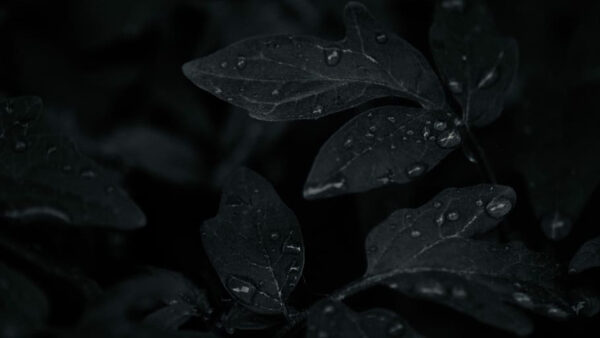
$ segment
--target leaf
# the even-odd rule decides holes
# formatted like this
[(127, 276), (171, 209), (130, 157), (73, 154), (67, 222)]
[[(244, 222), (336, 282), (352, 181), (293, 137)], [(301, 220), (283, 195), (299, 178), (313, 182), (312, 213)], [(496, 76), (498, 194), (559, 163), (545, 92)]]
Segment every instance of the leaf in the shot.
[(473, 126), (480, 127), (491, 123), (499, 117), (503, 108), (505, 93), (511, 83), (516, 72), (518, 61), (518, 47), (514, 39), (500, 36), (493, 23), (493, 19), (487, 8), (480, 1), (454, 0), (444, 0), (437, 6), (433, 24), (430, 30), (430, 42), (435, 62), (442, 76), (443, 80), (463, 109), (463, 120)]
[(29, 332), (44, 325), (48, 316), (48, 310), (49, 306), (45, 294), (31, 281), (26, 277), (1, 262), (0, 263), (0, 336), (25, 336), (25, 332)]
[(334, 196), (346, 193), (361, 192), (391, 183), (405, 183), (422, 176), (436, 165), (461, 143), (461, 137), (454, 123), (452, 113), (394, 106), (387, 106), (369, 110), (355, 117), (338, 130), (321, 148), (316, 158), (304, 188), (304, 198), (317, 198)]
[(221, 321), (223, 326), (228, 332), (232, 332), (236, 329), (245, 330), (262, 330), (273, 326), (281, 322), (281, 318), (277, 316), (262, 315), (256, 313), (237, 303), (236, 303), (222, 316)]
[(36, 97), (21, 97), (0, 101), (0, 156), (3, 160), (0, 169), (0, 182), (3, 187), (0, 191), (0, 210), (5, 217), (26, 221), (39, 218), (52, 219), (72, 225), (91, 225), (106, 226), (122, 229), (134, 229), (145, 225), (145, 216), (139, 208), (117, 184), (117, 180), (114, 175), (103, 169), (79, 152), (76, 146), (68, 140), (52, 133), (44, 127), (41, 120), (42, 101)]
[(202, 239), (204, 247), (212, 264), (229, 293), (243, 305), (257, 313), (268, 314), (282, 313), (287, 315), (286, 300), (293, 290), (302, 273), (304, 262), (304, 252), (301, 232), (296, 216), (279, 198), (272, 186), (263, 178), (248, 169), (241, 168), (234, 172), (223, 189), (218, 215), (212, 219), (205, 221), (202, 227)]
[(569, 273), (579, 273), (587, 270), (593, 268), (600, 266), (600, 237), (596, 237), (586, 242), (580, 247), (571, 260), (569, 266)]
[(194, 84), (224, 100), (249, 111), (252, 117), (262, 120), (277, 121), (303, 119), (315, 119), (355, 106), (373, 99), (389, 96), (395, 96), (415, 100), (425, 107), (434, 108), (443, 106), (445, 101), (444, 94), (438, 79), (421, 53), (395, 34), (384, 31), (362, 4), (351, 2), (345, 8), (344, 16), (346, 28), (346, 38), (337, 42), (333, 42), (305, 36), (281, 35), (252, 38), (239, 42), (208, 56), (186, 63), (183, 67), (183, 72)]
[(175, 330), (191, 318), (200, 314), (209, 315), (212, 310), (203, 290), (198, 289), (194, 284), (179, 273), (161, 269), (150, 269), (148, 272), (120, 283), (111, 289), (93, 306), (85, 313), (81, 321), (80, 328), (91, 328), (104, 329), (111, 323), (123, 321), (135, 323), (142, 323), (148, 326), (168, 330)]
[(552, 282), (558, 271), (558, 266), (547, 256), (530, 251), (521, 244), (513, 243), (507, 245), (470, 238), (494, 228), (515, 204), (516, 197), (513, 189), (503, 186), (480, 185), (466, 188), (444, 190), (428, 203), (416, 209), (398, 209), (368, 234), (366, 244), (368, 266), (362, 284), (375, 284), (380, 283), (405, 294), (434, 301), (469, 315), (482, 322), (521, 335), (529, 334), (532, 329), (532, 323), (515, 305), (558, 319), (567, 318), (571, 312), (567, 302), (562, 299)]
[(357, 313), (353, 311), (341, 302), (327, 299), (314, 305), (310, 310), (308, 317), (308, 321), (307, 338), (320, 338), (324, 337), (331, 338), (341, 337), (346, 338), (356, 338), (410, 337), (420, 337), (408, 324), (395, 313), (388, 310), (376, 308), (361, 313)]

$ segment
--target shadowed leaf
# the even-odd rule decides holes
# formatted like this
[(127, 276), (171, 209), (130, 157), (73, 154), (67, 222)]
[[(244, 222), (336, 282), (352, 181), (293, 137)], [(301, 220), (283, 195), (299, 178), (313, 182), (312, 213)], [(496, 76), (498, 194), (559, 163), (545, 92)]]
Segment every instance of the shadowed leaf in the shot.
[(198, 86), (222, 99), (249, 111), (251, 116), (258, 119), (275, 121), (319, 118), (360, 104), (376, 98), (394, 96), (415, 100), (425, 107), (442, 107), (445, 99), (439, 80), (421, 53), (396, 35), (383, 30), (363, 5), (355, 2), (350, 2), (345, 9), (346, 38), (337, 42), (327, 41), (311, 37), (286, 35), (251, 38), (234, 44), (211, 55), (186, 63), (183, 67), (184, 74)]
[(395, 313), (388, 310), (376, 308), (360, 313), (356, 313), (341, 302), (332, 300), (323, 300), (313, 306), (310, 310), (308, 317), (308, 321), (307, 338), (320, 338), (324, 337), (331, 338), (355, 338), (405, 337), (407, 338), (420, 336), (402, 319)]
[(270, 183), (257, 174), (247, 169), (242, 168), (234, 172), (223, 189), (218, 215), (214, 218), (206, 221), (202, 227), (202, 239), (204, 247), (212, 264), (229, 293), (243, 305), (258, 313), (268, 314), (287, 313), (285, 302), (297, 283), (302, 273), (304, 262), (304, 251), (300, 228), (295, 215), (280, 199)]
[(569, 273), (578, 273), (593, 268), (600, 266), (600, 237), (596, 237), (584, 243), (575, 254), (571, 260), (569, 266)]
[(28, 221), (40, 218), (51, 219), (73, 225), (89, 225), (106, 226), (121, 229), (134, 229), (145, 225), (145, 216), (138, 207), (118, 185), (118, 181), (115, 175), (101, 168), (97, 164), (80, 153), (74, 144), (44, 127), (41, 120), (42, 101), (35, 97), (20, 97), (0, 101), (0, 156), (3, 160), (3, 164), (0, 168), (0, 180), (2, 187), (0, 191), (0, 209), (4, 217)]
[(515, 39), (501, 37), (495, 29), (492, 16), (480, 1), (459, 0), (443, 0), (437, 7), (433, 25), (430, 31), (430, 43), (435, 61), (443, 79), (450, 91), (460, 104), (463, 111), (463, 120), (471, 125), (480, 127), (489, 124), (499, 117), (503, 108), (505, 93), (511, 83), (516, 72), (518, 61), (518, 49)]
[(392, 183), (405, 183), (420, 177), (435, 166), (461, 143), (461, 136), (455, 127), (451, 113), (439, 111), (431, 111), (415, 108), (389, 106), (369, 110), (352, 119), (341, 128), (323, 145), (316, 158), (304, 188), (304, 198), (329, 197), (346, 193), (361, 192)]

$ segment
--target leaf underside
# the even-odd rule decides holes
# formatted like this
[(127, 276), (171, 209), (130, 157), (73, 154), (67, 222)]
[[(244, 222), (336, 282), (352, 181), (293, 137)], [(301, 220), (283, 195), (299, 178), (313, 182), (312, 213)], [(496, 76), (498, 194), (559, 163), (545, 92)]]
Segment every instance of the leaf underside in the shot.
[(569, 267), (569, 273), (578, 273), (593, 268), (600, 266), (600, 237), (596, 237), (584, 243), (579, 249), (573, 257), (570, 262)]
[(315, 119), (355, 106), (373, 99), (389, 96), (395, 96), (413, 100), (428, 108), (439, 108), (444, 105), (445, 99), (442, 87), (436, 75), (420, 52), (395, 34), (384, 31), (362, 4), (351, 2), (345, 7), (344, 16), (347, 36), (342, 40), (335, 42), (304, 36), (282, 35), (252, 38), (235, 43), (208, 56), (186, 63), (183, 67), (184, 74), (199, 87), (226, 101), (249, 111), (252, 117), (262, 120), (278, 121), (304, 119)]
[(420, 337), (409, 325), (395, 313), (388, 310), (378, 308), (369, 310), (361, 313), (356, 313), (341, 302), (327, 299), (316, 304), (309, 310), (308, 321), (307, 338), (320, 338), (324, 337), (333, 338), (356, 338), (413, 337)]
[(204, 247), (212, 264), (229, 293), (244, 306), (258, 313), (269, 314), (286, 313), (286, 301), (296, 285), (302, 273), (304, 262), (304, 251), (300, 227), (295, 215), (280, 199), (270, 183), (252, 171), (242, 168), (233, 173), (223, 189), (218, 215), (214, 218), (206, 221), (202, 227), (202, 239)]
[(99, 167), (95, 162), (81, 154), (73, 143), (65, 138), (54, 133), (44, 126), (41, 120), (42, 101), (36, 97), (19, 97), (0, 102), (0, 156), (3, 160), (3, 164), (0, 168), (0, 182), (3, 187), (0, 191), (0, 200), (3, 216), (26, 221), (34, 219), (49, 219), (73, 225), (84, 225), (105, 226), (120, 229), (131, 229), (145, 226), (145, 216), (139, 208), (118, 185), (118, 181), (115, 175)]
[(348, 122), (326, 141), (316, 158), (304, 188), (304, 196), (309, 199), (335, 196), (340, 194), (360, 192), (393, 183), (405, 183), (420, 177), (435, 166), (461, 143), (461, 137), (454, 123), (452, 113), (397, 106), (387, 106), (369, 110), (360, 114)]
[(516, 72), (518, 61), (518, 46), (514, 39), (500, 36), (493, 23), (493, 18), (485, 6), (479, 1), (465, 1), (457, 2), (447, 1), (440, 4), (436, 9), (433, 25), (430, 30), (430, 42), (435, 62), (443, 80), (463, 110), (463, 120), (473, 126), (479, 127), (488, 125), (499, 117), (503, 109), (505, 93), (512, 81)]
[(471, 187), (444, 190), (428, 203), (416, 209), (402, 209), (395, 212), (370, 232), (366, 240), (366, 247), (368, 267), (364, 277), (367, 283), (380, 283), (405, 294), (434, 301), (469, 315), (482, 322), (521, 335), (531, 333), (532, 323), (518, 307), (531, 310), (558, 319), (570, 316), (570, 308), (560, 295), (552, 281), (558, 272), (558, 266), (547, 256), (530, 251), (521, 244), (513, 243), (507, 245), (470, 238), (494, 228), (513, 207), (516, 200), (515, 192), (507, 186), (479, 185)]

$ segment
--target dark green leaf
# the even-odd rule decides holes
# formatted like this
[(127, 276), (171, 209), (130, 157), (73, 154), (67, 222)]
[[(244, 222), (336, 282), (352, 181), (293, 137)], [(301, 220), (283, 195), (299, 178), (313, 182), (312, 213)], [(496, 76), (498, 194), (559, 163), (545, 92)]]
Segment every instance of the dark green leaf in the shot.
[(487, 324), (522, 335), (531, 333), (532, 323), (515, 305), (559, 319), (568, 317), (571, 311), (569, 306), (555, 290), (552, 280), (558, 272), (558, 266), (547, 256), (532, 252), (520, 244), (501, 245), (493, 242), (473, 240), (472, 237), (494, 228), (514, 206), (516, 197), (512, 189), (504, 186), (481, 185), (465, 188), (444, 190), (429, 202), (416, 209), (402, 209), (395, 212), (370, 232), (366, 240), (368, 266), (364, 283), (380, 283), (405, 294), (434, 301), (465, 313)]
[(113, 174), (103, 169), (79, 152), (74, 144), (44, 127), (41, 120), (42, 101), (35, 97), (22, 97), (0, 101), (0, 156), (4, 162), (0, 169), (0, 180), (2, 187), (0, 194), (1, 211), (4, 217), (13, 218), (26, 221), (39, 218), (48, 218), (74, 225), (90, 225), (107, 226), (123, 229), (133, 229), (145, 225), (145, 216), (139, 208), (117, 184), (117, 180)]
[(452, 114), (445, 112), (395, 106), (388, 106), (374, 109), (364, 112), (348, 122), (324, 144), (316, 158), (304, 188), (304, 197), (309, 198), (317, 198), (364, 191), (391, 183), (404, 183), (420, 177), (436, 165), (461, 143), (461, 137), (453, 121)]
[(338, 337), (343, 338), (357, 338), (412, 337), (419, 337), (419, 335), (402, 319), (395, 313), (384, 309), (372, 309), (361, 313), (357, 313), (353, 311), (341, 302), (332, 300), (323, 300), (313, 306), (310, 310), (308, 317), (308, 323), (307, 338), (334, 338)]
[(262, 330), (273, 326), (281, 322), (283, 318), (280, 316), (266, 315), (258, 314), (239, 304), (235, 303), (221, 319), (223, 325), (228, 331), (232, 331), (236, 329), (245, 330)]
[(395, 34), (383, 30), (363, 5), (351, 1), (345, 8), (346, 39), (336, 42), (327, 41), (311, 37), (286, 35), (252, 38), (234, 44), (211, 55), (186, 63), (183, 67), (184, 74), (198, 86), (222, 99), (249, 111), (251, 116), (258, 119), (276, 121), (302, 119), (316, 119), (355, 106), (373, 99), (388, 96), (396, 96), (416, 100), (425, 107), (434, 108), (444, 106), (444, 94), (437, 77), (421, 53)]
[(296, 216), (280, 199), (270, 183), (254, 172), (242, 168), (234, 172), (223, 189), (218, 215), (204, 223), (202, 227), (202, 239), (204, 247), (212, 264), (229, 293), (243, 305), (256, 312), (266, 314), (287, 313), (286, 300), (296, 285), (302, 273), (304, 262), (304, 250), (300, 228)]
[(579, 273), (589, 269), (594, 268), (600, 266), (600, 237), (596, 237), (584, 243), (575, 254), (571, 260), (569, 266), (569, 273)]
[(465, 1), (444, 0), (437, 7), (433, 25), (430, 31), (430, 42), (435, 61), (445, 83), (463, 109), (463, 120), (474, 126), (484, 126), (496, 120), (502, 112), (505, 93), (511, 83), (516, 71), (518, 60), (518, 49), (515, 39), (501, 37), (496, 30), (491, 15), (481, 1)]

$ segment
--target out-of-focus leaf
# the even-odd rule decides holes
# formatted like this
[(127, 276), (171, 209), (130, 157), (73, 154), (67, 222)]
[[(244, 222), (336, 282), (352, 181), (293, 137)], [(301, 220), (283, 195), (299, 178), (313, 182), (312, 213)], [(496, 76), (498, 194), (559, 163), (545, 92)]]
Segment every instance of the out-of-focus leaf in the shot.
[(395, 313), (388, 310), (376, 308), (360, 313), (356, 313), (341, 302), (327, 299), (316, 304), (309, 310), (308, 321), (307, 338), (320, 338), (324, 337), (331, 338), (355, 338), (414, 337), (421, 337), (413, 329), (408, 326), (406, 322)]
[(204, 292), (196, 287), (193, 283), (180, 274), (171, 271), (159, 269), (151, 269), (149, 272), (123, 282), (110, 289), (103, 297), (84, 314), (80, 324), (81, 328), (96, 328), (101, 329), (113, 322), (126, 321), (143, 323), (148, 326), (168, 330), (175, 330), (193, 316), (210, 314), (212, 310)]
[(282, 202), (269, 182), (249, 169), (241, 168), (233, 173), (223, 189), (218, 215), (212, 219), (205, 221), (201, 229), (203, 245), (212, 264), (228, 292), (243, 305), (258, 313), (268, 314), (287, 313), (286, 301), (296, 285), (302, 273), (304, 262), (304, 251), (301, 233), (297, 218), (291, 210)]
[(447, 306), (471, 316), (484, 323), (521, 335), (529, 334), (533, 329), (531, 321), (514, 305), (558, 319), (567, 318), (571, 312), (569, 305), (560, 295), (552, 281), (558, 272), (558, 265), (545, 255), (532, 252), (522, 245), (514, 243), (506, 245), (470, 239), (495, 227), (513, 208), (516, 198), (514, 191), (509, 186), (479, 185), (471, 187), (444, 190), (429, 202), (416, 209), (401, 209), (393, 213), (370, 232), (366, 240), (368, 268), (359, 285), (383, 284), (407, 295), (427, 299)]
[(40, 99), (35, 97), (20, 97), (0, 101), (0, 156), (3, 160), (3, 164), (0, 168), (0, 181), (3, 188), (0, 191), (1, 210), (4, 217), (26, 221), (39, 218), (47, 218), (74, 225), (89, 225), (106, 226), (121, 229), (134, 229), (145, 225), (145, 216), (139, 208), (118, 185), (117, 179), (109, 172), (101, 168), (97, 164), (80, 153), (74, 144), (44, 127), (41, 120), (42, 103)]
[(460, 104), (463, 110), (463, 120), (474, 126), (484, 126), (496, 120), (502, 112), (505, 93), (511, 83), (516, 72), (518, 61), (518, 48), (515, 39), (500, 36), (494, 25), (492, 16), (481, 1), (461, 0), (442, 0), (437, 7), (433, 25), (430, 31), (430, 42), (435, 61), (446, 85)]
[(151, 127), (136, 126), (136, 127), (119, 129), (105, 139), (101, 146), (102, 152), (106, 155), (120, 157), (126, 165), (139, 168), (155, 176), (169, 181), (176, 184), (195, 184), (199, 182), (204, 171), (203, 164), (200, 160), (201, 156), (192, 145), (182, 139)]
[(578, 316), (593, 317), (600, 312), (600, 296), (596, 290), (589, 288), (582, 287), (580, 288), (576, 288), (570, 291), (569, 294), (571, 302), (571, 306), (573, 310)]
[(594, 268), (600, 266), (600, 237), (596, 237), (584, 243), (578, 250), (572, 258), (569, 265), (569, 273), (579, 273), (589, 269)]
[(351, 2), (345, 7), (346, 38), (337, 42), (326, 41), (311, 37), (289, 35), (252, 38), (239, 42), (208, 56), (186, 63), (183, 67), (184, 74), (198, 86), (233, 104), (249, 111), (251, 116), (258, 119), (276, 121), (302, 119), (316, 119), (355, 106), (373, 99), (388, 96), (399, 96), (417, 101), (425, 107), (434, 108), (443, 106), (445, 101), (444, 94), (437, 77), (421, 53), (393, 33), (385, 32), (362, 4)]
[(374, 109), (364, 112), (348, 122), (340, 129), (323, 145), (316, 158), (304, 188), (304, 197), (309, 198), (329, 197), (346, 193), (360, 192), (392, 183), (404, 183), (420, 177), (435, 166), (461, 143), (461, 137), (453, 121), (453, 115), (447, 112), (426, 110), (414, 108), (388, 106)]
[(243, 330), (262, 330), (273, 326), (281, 322), (282, 320), (281, 316), (264, 315), (256, 313), (241, 305), (235, 303), (229, 310), (228, 312), (224, 314), (221, 320), (224, 327), (230, 332), (236, 329)]
[(0, 262), (0, 337), (16, 337), (32, 330), (39, 328), (45, 324), (48, 314), (48, 302), (44, 293), (31, 281), (26, 277)]

